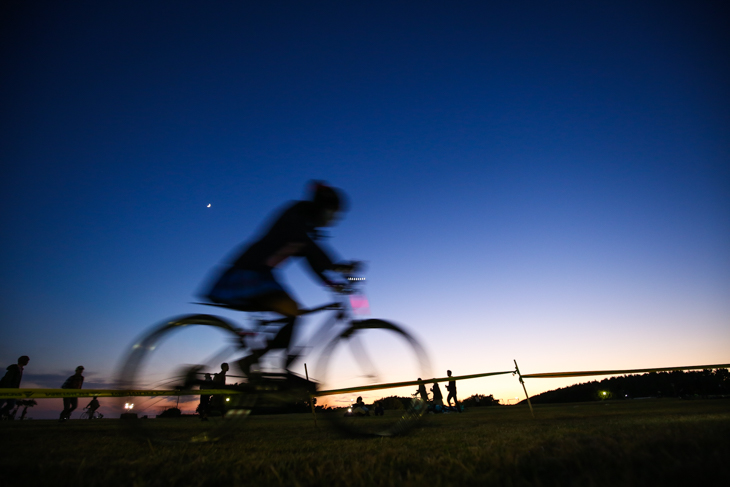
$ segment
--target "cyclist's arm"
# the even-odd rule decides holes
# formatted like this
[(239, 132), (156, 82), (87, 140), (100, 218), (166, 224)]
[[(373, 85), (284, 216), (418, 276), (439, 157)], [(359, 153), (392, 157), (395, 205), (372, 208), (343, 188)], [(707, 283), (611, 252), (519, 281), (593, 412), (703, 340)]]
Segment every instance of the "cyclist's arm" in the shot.
[(325, 285), (330, 286), (338, 286), (347, 284), (337, 277), (334, 273), (340, 274), (349, 272), (353, 270), (354, 266), (349, 263), (335, 263), (328, 253), (307, 234), (305, 245), (302, 252), (302, 256), (305, 257), (310, 267)]

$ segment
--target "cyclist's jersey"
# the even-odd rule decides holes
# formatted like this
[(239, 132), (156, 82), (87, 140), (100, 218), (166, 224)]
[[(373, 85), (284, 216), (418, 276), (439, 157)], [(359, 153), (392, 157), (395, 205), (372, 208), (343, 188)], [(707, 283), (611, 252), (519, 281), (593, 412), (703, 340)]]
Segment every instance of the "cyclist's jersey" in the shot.
[(246, 248), (233, 264), (234, 268), (262, 271), (268, 271), (279, 266), (291, 257), (300, 256), (305, 258), (312, 269), (325, 283), (329, 282), (323, 273), (327, 270), (332, 268), (333, 262), (327, 253), (317, 244), (312, 236), (315, 232), (315, 209), (313, 203), (308, 201), (299, 201), (288, 206), (261, 238)]

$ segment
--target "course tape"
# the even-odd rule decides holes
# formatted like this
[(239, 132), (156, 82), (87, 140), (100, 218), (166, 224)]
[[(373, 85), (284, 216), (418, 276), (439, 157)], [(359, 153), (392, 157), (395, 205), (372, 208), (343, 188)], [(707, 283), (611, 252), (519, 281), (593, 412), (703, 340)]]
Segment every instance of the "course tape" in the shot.
[[(143, 396), (171, 396), (208, 395), (230, 395), (250, 392), (231, 389), (179, 390), (118, 390), (94, 389), (0, 389), (0, 399), (27, 399), (81, 397), (120, 397)], [(467, 375), (400, 382), (331, 390), (317, 391), (314, 396), (324, 396), (412, 386), (437, 382), (455, 381), (506, 374), (515, 374), (516, 370), (493, 372)], [(603, 375), (618, 375), (677, 370), (709, 370), (730, 368), (730, 364), (718, 364), (714, 365), (671, 367), (640, 369), (616, 370), (522, 374), (521, 378), (556, 378)]]
[(484, 373), (468, 375), (429, 379), (425, 380), (417, 380), (393, 383), (381, 384), (375, 384), (368, 386), (331, 390), (319, 391), (314, 395), (319, 396), (323, 396), (368, 391), (372, 390), (387, 389), (410, 386), (417, 386), (421, 384), (431, 384), (435, 382), (440, 382), (453, 381), (498, 375), (515, 373), (514, 369), (509, 371)]
[(619, 370), (589, 371), (575, 372), (553, 372), (549, 373), (521, 374), (522, 378), (550, 378), (573, 377), (585, 376), (608, 375), (619, 375), (630, 374), (665, 371), (688, 370), (722, 369), (726, 368), (730, 368), (730, 364), (720, 364), (716, 365), (691, 366), (679, 367), (670, 367), (641, 369)]
[(204, 395), (227, 395), (238, 394), (241, 392), (234, 390), (220, 390), (216, 389), (194, 390), (128, 390), (76, 389), (0, 389), (0, 399), (20, 399), (59, 398), (82, 397), (119, 397), (142, 396), (167, 396)]
[[(59, 398), (70, 397), (119, 397), (142, 396), (168, 396), (207, 395), (228, 395), (245, 393), (250, 391), (240, 391), (233, 389), (225, 389), (219, 390), (215, 389), (195, 390), (116, 390), (94, 389), (0, 389), (0, 399), (12, 398), (17, 399)], [(342, 389), (319, 391), (313, 396), (323, 396), (411, 386), (429, 383), (462, 380), (504, 374), (511, 374), (515, 371), (505, 371), (429, 379), (420, 381), (416, 380), (396, 383), (376, 384), (366, 386)]]

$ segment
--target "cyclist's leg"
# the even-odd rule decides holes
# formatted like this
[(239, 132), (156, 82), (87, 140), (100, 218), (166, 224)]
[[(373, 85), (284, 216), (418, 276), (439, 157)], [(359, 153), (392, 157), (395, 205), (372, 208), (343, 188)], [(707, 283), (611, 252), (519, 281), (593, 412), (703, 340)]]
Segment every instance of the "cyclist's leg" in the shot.
[(0, 416), (9, 416), (10, 411), (12, 410), (15, 405), (16, 400), (14, 399), (2, 399), (4, 400), (0, 400), (0, 405), (5, 404), (0, 410)]
[[(275, 312), (285, 317), (287, 321), (272, 340), (268, 342), (265, 348), (253, 351), (250, 355), (238, 361), (239, 366), (245, 375), (249, 375), (251, 366), (257, 363), (262, 356), (272, 349), (288, 349), (296, 324), (296, 317), (301, 313), (298, 303), (289, 295), (285, 289), (276, 279), (270, 269), (251, 270), (247, 269), (230, 268), (221, 276), (207, 297), (216, 302), (230, 305), (235, 308), (250, 310)], [(293, 360), (288, 358), (287, 365)]]
[(285, 349), (287, 355), (285, 363), (286, 370), (292, 362), (298, 358), (301, 352), (300, 350), (291, 348), (291, 341), (297, 325), (297, 317), (301, 314), (301, 310), (297, 302), (285, 293), (281, 293), (275, 296), (272, 296), (266, 304), (269, 309), (282, 315), (288, 319), (285, 325), (281, 328), (277, 334), (267, 345), (267, 349)]
[(277, 313), (284, 316), (287, 320), (285, 324), (277, 333), (273, 339), (268, 342), (265, 348), (253, 351), (253, 353), (239, 361), (238, 363), (244, 373), (248, 374), (252, 365), (256, 363), (265, 354), (271, 350), (278, 349), (286, 349), (287, 353), (286, 368), (299, 355), (295, 353), (291, 353), (290, 346), (291, 340), (296, 326), (297, 318), (301, 313), (300, 307), (296, 301), (284, 291), (281, 291), (251, 298), (252, 305), (263, 311), (269, 311)]

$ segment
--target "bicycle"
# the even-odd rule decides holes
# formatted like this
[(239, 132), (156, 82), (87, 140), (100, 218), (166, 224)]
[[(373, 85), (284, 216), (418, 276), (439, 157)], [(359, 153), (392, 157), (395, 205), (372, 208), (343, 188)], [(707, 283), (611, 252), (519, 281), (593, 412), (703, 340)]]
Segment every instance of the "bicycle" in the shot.
[[(294, 403), (306, 404), (314, 411), (312, 400), (322, 389), (323, 385), (343, 391), (337, 395), (328, 390), (329, 404), (323, 415), (343, 433), (360, 436), (392, 436), (406, 433), (425, 414), (426, 406), (420, 399), (413, 399), (405, 409), (374, 418), (346, 417), (345, 412), (353, 394), (349, 389), (367, 385), (411, 381), (418, 377), (430, 377), (430, 365), (425, 351), (415, 338), (398, 325), (380, 319), (357, 319), (357, 311), (364, 299), (360, 291), (365, 278), (348, 276), (347, 284), (333, 290), (334, 302), (302, 311), (302, 316), (328, 311), (333, 312), (304, 343), (299, 360), (314, 355), (319, 356), (311, 381), (305, 368), (305, 376), (277, 369), (273, 364), (276, 352), (270, 352), (257, 371), (249, 376), (227, 375), (240, 381), (231, 385), (217, 385), (199, 380), (203, 375), (217, 373), (222, 362), (245, 356), (255, 349), (262, 348), (262, 338), (269, 334), (271, 326), (283, 323), (285, 319), (266, 319), (259, 316), (253, 317), (251, 327), (239, 326), (227, 318), (206, 314), (185, 315), (166, 320), (151, 329), (135, 341), (122, 366), (120, 381), (125, 388), (134, 390), (157, 389), (162, 386), (181, 388), (177, 401), (189, 402), (200, 401), (199, 409), (205, 409), (204, 421), (188, 422), (185, 428), (165, 427), (152, 428), (146, 435), (158, 438), (162, 432), (168, 441), (201, 442), (214, 441), (234, 432), (244, 418), (257, 411)], [(184, 396), (185, 390), (203, 390), (207, 389), (230, 391), (228, 395), (214, 394), (209, 402), (197, 395)], [(134, 410), (149, 410), (153, 406), (169, 399), (156, 396)], [(128, 421), (136, 426), (148, 426), (156, 421)], [(180, 365), (182, 355), (196, 360), (187, 360), (187, 365)], [(180, 330), (186, 330), (187, 339), (180, 339)], [(220, 349), (220, 338), (229, 343)]]
[(98, 412), (99, 411), (93, 411), (85, 410), (85, 411), (81, 413), (80, 419), (101, 419), (105, 416), (103, 414)]

